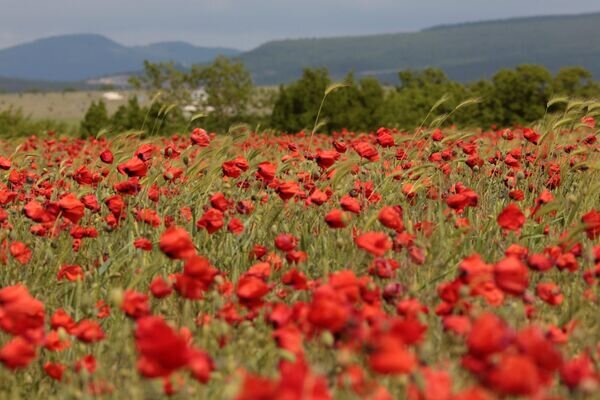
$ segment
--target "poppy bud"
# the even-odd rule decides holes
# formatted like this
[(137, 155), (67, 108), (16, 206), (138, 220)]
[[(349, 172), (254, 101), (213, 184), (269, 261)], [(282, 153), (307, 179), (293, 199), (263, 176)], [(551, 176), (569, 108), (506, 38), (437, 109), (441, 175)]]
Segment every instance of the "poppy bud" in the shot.
[(520, 180), (524, 179), (525, 177), (525, 175), (523, 171), (519, 171), (516, 173), (516, 177)]
[(334, 345), (335, 340), (331, 332), (326, 330), (324, 331), (323, 331), (320, 338), (322, 343), (326, 346), (330, 347)]
[(70, 336), (64, 327), (60, 326), (57, 330), (57, 333), (60, 341), (66, 341), (70, 339)]
[(110, 297), (112, 304), (118, 307), (122, 304), (124, 296), (124, 292), (122, 288), (113, 288), (110, 293)]

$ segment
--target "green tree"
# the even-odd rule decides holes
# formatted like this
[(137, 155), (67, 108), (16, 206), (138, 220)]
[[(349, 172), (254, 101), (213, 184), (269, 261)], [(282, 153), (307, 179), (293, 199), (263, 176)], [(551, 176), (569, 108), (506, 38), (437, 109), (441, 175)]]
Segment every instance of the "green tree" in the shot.
[(330, 131), (338, 131), (344, 128), (350, 127), (355, 130), (366, 131), (373, 131), (381, 125), (380, 116), (382, 106), (385, 100), (385, 93), (379, 82), (373, 78), (366, 78), (357, 83), (352, 73), (349, 73), (343, 81), (346, 86), (327, 97), (323, 109), (322, 115), (326, 124), (326, 128)]
[(191, 103), (191, 93), (197, 86), (190, 74), (176, 67), (174, 63), (152, 63), (148, 61), (144, 61), (144, 73), (138, 76), (132, 76), (129, 81), (133, 88), (137, 90), (142, 90), (149, 94), (153, 98), (158, 97), (158, 100), (166, 104), (176, 104), (180, 106)]
[(146, 107), (141, 107), (136, 97), (131, 97), (126, 105), (120, 106), (111, 119), (111, 126), (114, 131), (143, 130), (149, 135), (169, 135), (175, 133), (180, 133), (188, 128), (188, 121), (184, 116), (180, 108), (172, 104), (166, 104), (159, 101), (155, 101)]
[(494, 90), (492, 94), (498, 100), (499, 110), (502, 110), (502, 118), (497, 121), (503, 125), (520, 124), (534, 121), (542, 117), (546, 110), (546, 105), (550, 97), (551, 92), (552, 76), (550, 72), (542, 66), (525, 64), (517, 67), (514, 70), (504, 69), (495, 74), (492, 80), (494, 86)]
[(308, 129), (312, 128), (316, 118), (319, 107), (327, 87), (331, 82), (329, 75), (326, 69), (305, 69), (301, 78), (287, 87), (281, 86), (273, 110), (271, 120), (271, 125), (275, 128), (291, 132), (298, 132), (304, 129)]
[[(131, 78), (130, 82), (135, 89), (142, 90), (149, 94), (158, 103), (159, 107), (150, 106), (159, 111), (162, 106), (167, 107), (172, 115), (162, 122), (183, 117), (182, 108), (189, 105), (195, 106), (202, 112), (209, 115), (206, 119), (202, 120), (203, 126), (213, 129), (225, 129), (234, 122), (238, 122), (248, 116), (249, 106), (254, 89), (250, 73), (241, 62), (232, 60), (225, 57), (218, 57), (210, 65), (194, 65), (187, 71), (171, 63), (151, 63), (147, 61), (144, 64), (144, 74)], [(195, 94), (202, 89), (206, 92), (206, 98), (198, 98)]]
[(600, 87), (593, 79), (591, 72), (581, 67), (567, 67), (559, 70), (553, 79), (551, 87), (554, 95), (564, 95), (572, 97), (580, 97), (585, 98), (598, 97), (600, 94)]
[[(430, 115), (429, 122), (435, 115), (449, 114), (461, 101), (467, 99), (469, 94), (465, 87), (459, 83), (449, 79), (442, 70), (434, 68), (428, 68), (421, 71), (408, 70), (399, 72), (400, 84), (395, 91), (389, 94), (386, 99), (381, 116), (383, 122), (390, 126), (398, 126), (409, 129), (420, 125), (428, 115), (434, 106), (438, 104), (437, 109)], [(442, 98), (447, 98), (443, 103), (439, 103)], [(448, 122), (454, 121), (451, 118)]]
[(92, 102), (85, 115), (80, 125), (80, 133), (88, 135), (93, 135), (97, 134), (100, 130), (106, 128), (110, 126), (110, 120), (106, 106), (103, 100), (96, 101)]
[(111, 127), (116, 131), (139, 130), (143, 129), (147, 118), (147, 109), (140, 107), (137, 96), (131, 96), (126, 105), (121, 105), (114, 114), (111, 119)]
[(478, 99), (478, 104), (465, 108), (454, 114), (454, 121), (458, 124), (462, 126), (479, 127), (486, 128), (499, 123), (504, 120), (504, 112), (500, 100), (496, 97), (494, 84), (489, 80), (480, 80), (466, 85), (467, 94), (467, 98)]
[(225, 120), (239, 115), (243, 115), (247, 112), (253, 89), (252, 77), (241, 61), (233, 61), (228, 58), (220, 56), (215, 59), (213, 63), (207, 66), (203, 66), (197, 65), (193, 66), (187, 80), (192, 86), (203, 87), (207, 95), (206, 104), (211, 107), (216, 118), (220, 120)]

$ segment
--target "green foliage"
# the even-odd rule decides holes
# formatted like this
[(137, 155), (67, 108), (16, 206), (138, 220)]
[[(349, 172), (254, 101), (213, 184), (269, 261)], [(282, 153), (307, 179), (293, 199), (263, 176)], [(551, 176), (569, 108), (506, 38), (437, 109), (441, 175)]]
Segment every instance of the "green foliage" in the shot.
[(117, 134), (126, 131), (143, 131), (148, 135), (169, 135), (175, 133), (180, 133), (187, 130), (189, 123), (180, 108), (174, 106), (170, 106), (160, 101), (154, 101), (148, 106), (140, 106), (137, 97), (132, 96), (125, 105), (121, 105), (113, 115), (109, 116), (103, 101), (93, 102), (87, 112), (81, 124), (80, 131), (80, 135), (95, 135), (102, 130), (106, 130), (110, 133)]
[(62, 134), (68, 133), (71, 127), (68, 124), (48, 119), (38, 120), (34, 120), (23, 113), (21, 109), (17, 109), (10, 107), (0, 111), (0, 136), (4, 138), (27, 136), (29, 135), (45, 133), (49, 131), (58, 132)]
[(194, 81), (192, 76), (186, 72), (178, 68), (172, 63), (152, 63), (146, 60), (144, 63), (144, 73), (139, 76), (134, 76), (130, 78), (129, 82), (135, 89), (147, 91), (153, 97), (160, 95), (161, 101), (168, 103), (173, 103), (181, 105), (189, 104), (192, 100), (191, 93), (197, 86), (197, 82)]
[(120, 106), (112, 117), (110, 123), (111, 128), (118, 132), (120, 131), (137, 130), (141, 130), (144, 126), (144, 122), (148, 113), (148, 110), (140, 107), (137, 97), (134, 96), (129, 98), (128, 103)]
[(280, 86), (279, 95), (274, 106), (271, 118), (271, 123), (274, 128), (292, 131), (299, 131), (311, 127), (314, 122), (327, 85), (331, 82), (327, 70), (323, 69), (306, 69), (300, 79), (296, 82), (287, 87)]
[(105, 102), (101, 100), (97, 102), (92, 102), (85, 115), (80, 125), (80, 134), (85, 135), (94, 135), (98, 133), (101, 129), (105, 128), (110, 125), (110, 122)]
[[(351, 73), (343, 80), (344, 87), (328, 95), (321, 113), (322, 120), (330, 130), (339, 130), (345, 128), (350, 128), (358, 130), (369, 130), (377, 126), (385, 97), (384, 89), (376, 79), (366, 78), (357, 83)], [(326, 69), (306, 69), (301, 79), (288, 87), (280, 87), (278, 96), (275, 102), (271, 118), (271, 125), (275, 128), (288, 131), (295, 132), (312, 127), (314, 123), (326, 90), (331, 81)]]
[[(153, 126), (152, 131), (156, 128), (155, 122), (159, 119), (160, 132), (170, 129), (180, 128), (184, 123), (185, 117), (181, 111), (185, 106), (192, 105), (198, 109), (200, 113), (207, 115), (204, 126), (210, 129), (226, 130), (232, 125), (242, 120), (257, 119), (247, 115), (254, 89), (251, 76), (243, 64), (225, 57), (217, 57), (210, 65), (195, 65), (189, 70), (184, 70), (171, 63), (144, 63), (144, 73), (140, 76), (130, 78), (130, 82), (135, 89), (143, 90), (157, 100), (144, 115), (143, 120), (149, 120)], [(140, 130), (140, 117), (139, 106), (131, 103), (118, 114), (114, 126), (119, 127), (130, 127), (135, 126)], [(169, 114), (164, 114), (165, 108), (169, 109)], [(206, 96), (198, 96), (203, 90)]]
[(234, 116), (246, 113), (253, 89), (253, 85), (251, 75), (242, 63), (238, 61), (233, 61), (226, 57), (218, 56), (211, 65), (205, 66), (195, 65), (190, 72), (190, 80), (198, 84), (203, 87), (207, 95), (206, 103), (211, 107), (216, 118), (225, 120)]
[[(503, 69), (497, 72), (491, 80), (482, 80), (466, 84), (451, 80), (441, 69), (429, 68), (420, 71), (408, 70), (398, 73), (400, 83), (392, 90), (385, 90), (375, 78), (367, 78), (356, 84), (352, 73), (346, 77), (347, 87), (326, 99), (321, 117), (326, 121), (326, 130), (332, 131), (344, 128), (360, 131), (370, 131), (382, 126), (410, 129), (423, 125), (456, 124), (460, 126), (476, 126), (485, 128), (493, 125), (504, 126), (520, 125), (537, 121), (545, 115), (547, 102), (553, 97), (564, 95), (573, 98), (600, 98), (600, 86), (594, 81), (588, 71), (579, 67), (561, 69), (554, 77), (545, 67), (534, 65), (520, 65), (513, 69)], [(285, 131), (296, 132), (312, 126), (326, 87), (331, 81), (326, 69), (307, 69), (299, 80), (285, 87), (280, 87), (273, 111), (271, 121), (272, 127)], [(552, 106), (551, 111), (559, 111), (565, 104)]]
[(556, 75), (552, 83), (552, 92), (556, 95), (572, 95), (576, 97), (590, 98), (596, 96), (600, 91), (600, 86), (593, 79), (591, 72), (581, 67), (567, 67), (561, 69)]
[(552, 76), (548, 70), (541, 66), (531, 65), (522, 65), (513, 70), (509, 70), (505, 69), (498, 72), (492, 79), (494, 87), (493, 95), (499, 102), (501, 114), (496, 117), (498, 123), (505, 125), (516, 123), (522, 124), (534, 121), (542, 117), (545, 111), (547, 102), (550, 99)]

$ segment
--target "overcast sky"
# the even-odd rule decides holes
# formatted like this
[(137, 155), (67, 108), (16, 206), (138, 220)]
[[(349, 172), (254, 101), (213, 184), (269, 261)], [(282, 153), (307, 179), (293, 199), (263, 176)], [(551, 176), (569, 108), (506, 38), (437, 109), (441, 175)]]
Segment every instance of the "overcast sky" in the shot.
[(0, 48), (48, 36), (69, 33), (100, 33), (125, 44), (145, 44), (158, 41), (181, 40), (199, 45), (224, 46), (249, 49), (271, 39), (330, 36), (412, 31), (439, 24), (533, 15), (575, 13), (600, 11), (600, 0), (340, 0), (91, 0), (0, 0)]

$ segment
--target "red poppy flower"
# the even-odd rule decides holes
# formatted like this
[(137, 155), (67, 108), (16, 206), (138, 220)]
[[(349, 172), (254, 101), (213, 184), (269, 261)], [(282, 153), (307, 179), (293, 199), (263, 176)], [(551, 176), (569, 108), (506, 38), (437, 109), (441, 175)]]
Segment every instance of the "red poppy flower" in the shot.
[(340, 153), (336, 151), (332, 150), (322, 151), (317, 151), (317, 155), (315, 160), (321, 169), (327, 169), (331, 167), (340, 157)]
[(136, 220), (143, 222), (150, 225), (154, 227), (160, 226), (161, 220), (158, 214), (154, 209), (141, 209), (136, 212)]
[(384, 335), (375, 340), (373, 344), (375, 348), (373, 352), (369, 357), (369, 366), (376, 372), (382, 374), (407, 374), (413, 371), (417, 364), (416, 356), (400, 341), (392, 335)]
[(298, 243), (298, 239), (294, 236), (290, 234), (280, 234), (275, 238), (274, 243), (277, 248), (285, 252), (291, 251), (291, 250), (295, 249)]
[(43, 223), (52, 221), (57, 217), (52, 212), (46, 209), (43, 205), (36, 201), (32, 200), (25, 205), (23, 209), (24, 214), (30, 219), (35, 222)]
[(484, 313), (476, 319), (467, 338), (467, 345), (470, 354), (476, 357), (480, 357), (484, 358), (492, 354), (502, 351), (509, 345), (512, 338), (512, 333), (504, 322), (497, 316), (491, 313)]
[(394, 207), (386, 206), (381, 209), (378, 215), (378, 219), (380, 223), (388, 228), (393, 229), (398, 232), (401, 232), (404, 228), (402, 216), (403, 216), (402, 208), (399, 206)]
[(202, 281), (185, 274), (179, 273), (180, 274), (175, 274), (170, 278), (174, 280), (173, 287), (177, 293), (185, 299), (196, 300), (202, 299), (207, 288), (205, 283)]
[(531, 128), (524, 128), (523, 131), (523, 137), (528, 141), (532, 143), (537, 145), (539, 140), (541, 136)]
[(84, 272), (82, 268), (78, 265), (63, 265), (60, 269), (57, 274), (57, 280), (60, 281), (64, 279), (73, 282), (78, 280), (82, 280), (84, 277)]
[(10, 160), (4, 157), (0, 156), (0, 169), (4, 170), (8, 170), (10, 169), (12, 164)]
[(100, 341), (104, 339), (106, 335), (99, 324), (96, 321), (88, 320), (79, 321), (71, 330), (70, 333), (75, 336), (81, 341), (87, 343), (92, 343)]
[(308, 315), (308, 319), (311, 324), (318, 328), (328, 330), (334, 333), (341, 331), (347, 325), (350, 315), (347, 307), (343, 300), (335, 291), (331, 286), (323, 286), (314, 293), (313, 298)]
[(188, 257), (184, 266), (184, 274), (189, 277), (201, 283), (204, 290), (208, 289), (213, 282), (218, 272), (216, 268), (213, 267), (207, 259), (201, 256), (197, 255), (192, 256)]
[(260, 400), (277, 399), (277, 383), (267, 378), (264, 378), (247, 373), (244, 373), (243, 382), (235, 399), (236, 400), (255, 400), (262, 399)]
[(190, 138), (193, 144), (198, 146), (201, 147), (205, 147), (209, 146), (210, 142), (210, 138), (206, 131), (204, 129), (196, 128), (191, 132)]
[(552, 306), (559, 305), (563, 302), (564, 296), (561, 294), (560, 287), (553, 283), (550, 282), (546, 283), (538, 283), (536, 287), (536, 293), (543, 301)]
[(504, 355), (501, 359), (495, 369), (489, 373), (487, 380), (495, 391), (503, 395), (516, 396), (532, 396), (539, 392), (541, 388), (541, 379), (537, 368), (533, 361), (527, 357), (519, 355)]
[(325, 221), (329, 227), (334, 228), (342, 228), (346, 227), (350, 219), (349, 215), (338, 209), (334, 209), (328, 213), (325, 217)]
[(3, 287), (0, 291), (0, 329), (12, 335), (35, 336), (35, 332), (39, 332), (43, 330), (45, 316), (44, 313), (44, 304), (30, 295), (26, 287), (18, 285)]
[(85, 207), (93, 212), (99, 212), (100, 210), (100, 206), (98, 200), (96, 196), (92, 194), (82, 196), (80, 200), (81, 200)]
[(295, 268), (293, 268), (282, 276), (282, 282), (283, 284), (292, 286), (295, 290), (304, 290), (308, 288), (308, 283), (307, 285), (308, 280), (303, 272), (299, 271)]
[(152, 243), (149, 239), (145, 238), (139, 238), (134, 240), (134, 247), (145, 251), (151, 251), (153, 247)]
[(337, 153), (345, 153), (347, 150), (347, 144), (340, 140), (334, 140), (332, 143)]
[(510, 294), (517, 295), (523, 294), (528, 287), (529, 283), (529, 276), (527, 267), (518, 259), (512, 256), (504, 259), (497, 263), (494, 267), (494, 274), (496, 285), (505, 292)]
[(51, 325), (52, 329), (57, 329), (61, 327), (68, 331), (70, 331), (75, 325), (75, 323), (71, 316), (64, 311), (65, 310), (59, 307), (51, 317)]
[(391, 147), (395, 146), (394, 139), (389, 130), (390, 129), (384, 128), (379, 128), (377, 131), (377, 139), (376, 139), (378, 144), (383, 147)]
[(155, 298), (163, 298), (168, 296), (172, 293), (173, 289), (169, 283), (164, 280), (161, 276), (156, 276), (150, 284), (150, 290), (152, 294)]
[(592, 381), (594, 380), (593, 376), (595, 375), (593, 363), (588, 354), (582, 352), (582, 354), (564, 363), (560, 371), (561, 379), (569, 389), (574, 389), (586, 381)]
[(95, 358), (92, 354), (84, 356), (75, 363), (74, 368), (76, 372), (80, 372), (83, 369), (87, 370), (90, 374), (94, 373), (95, 372), (97, 367), (97, 363)]
[(77, 224), (81, 219), (84, 216), (85, 206), (74, 194), (70, 193), (61, 198), (58, 203), (61, 210), (62, 215), (69, 220), (75, 224)]
[(196, 225), (197, 228), (205, 228), (210, 235), (221, 229), (224, 225), (224, 214), (219, 210), (215, 208), (211, 208), (205, 212), (197, 222)]
[(140, 192), (142, 187), (137, 177), (133, 177), (128, 179), (127, 181), (116, 183), (113, 187), (115, 191), (121, 194), (130, 195), (134, 195)]
[(512, 231), (517, 231), (524, 225), (525, 221), (525, 217), (517, 205), (511, 202), (497, 217), (497, 222), (500, 227), (505, 230)]
[(212, 207), (219, 210), (220, 211), (225, 212), (229, 207), (230, 209), (230, 201), (228, 201), (223, 193), (219, 192), (217, 192), (211, 196), (210, 201)]
[(355, 241), (358, 247), (363, 249), (374, 255), (379, 257), (383, 256), (386, 252), (392, 248), (392, 243), (387, 234), (380, 232), (369, 232), (361, 235), (357, 237)]
[(206, 384), (210, 380), (211, 372), (215, 369), (215, 365), (212, 359), (206, 352), (196, 349), (190, 349), (189, 356), (188, 367), (194, 379), (196, 379), (198, 382)]
[(276, 171), (276, 165), (269, 162), (263, 162), (258, 165), (258, 169), (256, 174), (257, 178), (266, 182), (270, 182), (274, 179)]
[(236, 235), (239, 235), (243, 233), (244, 229), (244, 225), (242, 221), (236, 218), (232, 218), (229, 222), (227, 226), (228, 231)]
[(251, 275), (243, 275), (238, 281), (236, 289), (236, 294), (242, 303), (252, 303), (259, 302), (270, 290), (267, 284), (265, 284), (263, 280)]
[(36, 358), (36, 347), (28, 341), (20, 337), (15, 337), (9, 341), (0, 348), (0, 362), (6, 367), (12, 370), (26, 367)]
[(374, 146), (367, 142), (362, 141), (354, 144), (354, 149), (358, 154), (361, 158), (365, 158), (369, 161), (374, 162), (379, 160), (379, 154), (377, 150)]
[(223, 175), (229, 177), (233, 178), (237, 178), (245, 171), (250, 167), (246, 159), (242, 157), (237, 157), (236, 159), (229, 161), (223, 162), (222, 167)]
[(574, 254), (569, 252), (570, 253), (564, 253), (559, 255), (556, 259), (556, 265), (559, 270), (567, 270), (571, 272), (577, 271), (579, 265), (576, 258)]
[(148, 296), (130, 289), (124, 292), (123, 299), (121, 305), (121, 310), (129, 317), (136, 319), (146, 316), (150, 314), (150, 307), (148, 301)]
[(359, 214), (361, 210), (361, 207), (359, 201), (355, 198), (348, 195), (346, 195), (341, 198), (340, 203), (341, 206), (344, 211), (353, 212), (351, 213)]
[(123, 215), (125, 207), (125, 204), (122, 197), (119, 195), (114, 195), (104, 200), (104, 202), (107, 206), (109, 210), (116, 219), (120, 219)]
[(126, 175), (130, 177), (143, 177), (147, 175), (148, 168), (147, 164), (138, 157), (133, 157), (128, 161), (124, 163), (118, 165), (117, 169), (121, 174)]
[(176, 259), (186, 259), (196, 254), (195, 247), (188, 232), (185, 229), (173, 226), (164, 231), (160, 238), (159, 246), (162, 252), (166, 254), (169, 258)]
[(57, 331), (51, 330), (46, 336), (43, 343), (44, 348), (50, 351), (56, 352), (63, 351), (69, 348), (71, 344), (68, 339), (62, 340), (61, 339)]
[(286, 201), (294, 197), (300, 195), (304, 195), (298, 183), (294, 181), (289, 181), (287, 182), (283, 182), (276, 186), (276, 191), (280, 198), (284, 201)]
[(554, 263), (552, 259), (543, 254), (532, 254), (528, 257), (527, 262), (530, 268), (537, 271), (544, 272), (549, 270), (553, 268)]
[(139, 372), (144, 376), (149, 378), (162, 377), (166, 377), (177, 370), (186, 366), (190, 359), (190, 350), (185, 339), (174, 331), (161, 317), (153, 316), (147, 316), (137, 320), (135, 335), (135, 344), (140, 356), (137, 367)]
[(138, 158), (143, 161), (147, 161), (151, 159), (154, 152), (155, 153), (158, 149), (153, 144), (145, 143), (147, 144), (143, 144), (137, 148), (134, 154), (136, 158)]
[(11, 254), (20, 264), (24, 265), (28, 263), (32, 257), (32, 253), (25, 243), (19, 241), (11, 242), (9, 249)]
[(114, 160), (114, 158), (113, 153), (108, 149), (106, 149), (100, 153), (100, 157), (101, 161), (108, 164), (112, 164)]
[(591, 240), (595, 239), (600, 236), (600, 213), (594, 209), (582, 216), (581, 221), (584, 223), (587, 236)]
[(43, 367), (45, 373), (51, 378), (57, 381), (62, 381), (62, 379), (65, 369), (66, 371), (66, 366), (63, 365), (59, 363), (46, 362)]

